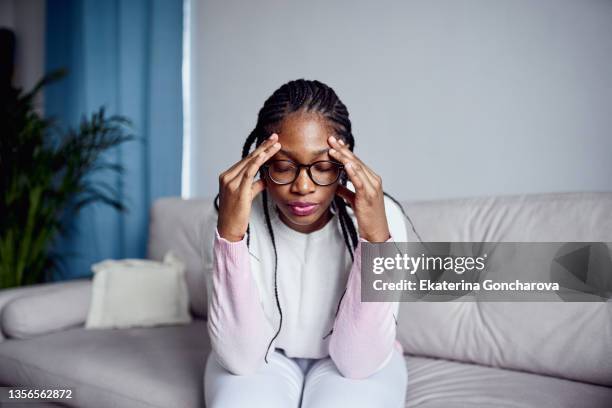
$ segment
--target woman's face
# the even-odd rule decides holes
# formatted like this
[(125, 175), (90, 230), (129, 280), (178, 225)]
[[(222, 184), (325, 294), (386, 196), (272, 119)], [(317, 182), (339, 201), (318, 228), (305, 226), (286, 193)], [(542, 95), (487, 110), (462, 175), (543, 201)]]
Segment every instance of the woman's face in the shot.
[[(328, 186), (320, 186), (314, 183), (307, 173), (306, 168), (301, 168), (295, 181), (291, 184), (279, 185), (268, 179), (265, 180), (270, 196), (280, 211), (280, 217), (285, 224), (297, 231), (307, 233), (315, 231), (323, 227), (331, 217), (330, 206), (336, 192), (338, 181)], [(322, 117), (311, 113), (295, 112), (285, 117), (275, 130), (278, 135), (278, 141), (281, 145), (281, 150), (269, 160), (290, 160), (298, 164), (309, 164), (321, 160), (333, 160), (328, 153), (329, 146), (327, 141), (328, 137), (335, 134)]]

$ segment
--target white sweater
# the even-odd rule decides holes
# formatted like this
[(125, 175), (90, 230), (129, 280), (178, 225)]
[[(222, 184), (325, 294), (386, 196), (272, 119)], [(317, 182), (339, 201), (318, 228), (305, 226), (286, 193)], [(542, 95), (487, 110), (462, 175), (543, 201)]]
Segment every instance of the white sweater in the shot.
[[(321, 229), (307, 234), (293, 230), (281, 221), (274, 205), (269, 199), (268, 207), (278, 255), (277, 288), (283, 319), (281, 331), (270, 349), (282, 348), (288, 357), (321, 358), (329, 355), (330, 336), (323, 339), (332, 329), (339, 301), (346, 287), (352, 262), (341, 231), (337, 214)], [(264, 217), (262, 194), (255, 198), (251, 212), (249, 247), (251, 272), (258, 291), (262, 309), (273, 328), (278, 328), (280, 318), (274, 292), (274, 251)], [(399, 207), (385, 196), (385, 208), (390, 231), (395, 242), (407, 241), (406, 223)], [(208, 299), (212, 299), (212, 270), (205, 270)], [(208, 222), (203, 235), (211, 239), (211, 226), (216, 226), (216, 211), (214, 219)], [(205, 265), (212, 265), (205, 258), (212, 259), (213, 255), (211, 249), (203, 253)], [(397, 320), (399, 302), (394, 307), (394, 315)], [(356, 220), (349, 207), (349, 212), (357, 228)]]

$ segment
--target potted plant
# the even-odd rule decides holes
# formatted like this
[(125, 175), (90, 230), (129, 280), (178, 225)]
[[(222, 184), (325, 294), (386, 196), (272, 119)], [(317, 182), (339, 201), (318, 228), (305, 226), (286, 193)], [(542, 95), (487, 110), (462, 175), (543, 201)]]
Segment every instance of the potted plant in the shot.
[(125, 171), (121, 165), (104, 160), (103, 153), (135, 137), (128, 133), (130, 121), (120, 116), (107, 116), (103, 107), (89, 117), (83, 117), (78, 128), (64, 131), (53, 120), (42, 117), (35, 109), (34, 98), (45, 85), (65, 75), (61, 70), (44, 77), (31, 91), (26, 93), (12, 87), (10, 81), (2, 80), (0, 108), (0, 188), (2, 195), (0, 202), (0, 289), (48, 281), (60, 265), (64, 255), (52, 251), (51, 247), (57, 236), (68, 232), (61, 219), (67, 211), (74, 215), (83, 207), (94, 202), (102, 202), (120, 211), (126, 210), (118, 191), (105, 183), (93, 180), (90, 175), (101, 172), (114, 172), (121, 174)]

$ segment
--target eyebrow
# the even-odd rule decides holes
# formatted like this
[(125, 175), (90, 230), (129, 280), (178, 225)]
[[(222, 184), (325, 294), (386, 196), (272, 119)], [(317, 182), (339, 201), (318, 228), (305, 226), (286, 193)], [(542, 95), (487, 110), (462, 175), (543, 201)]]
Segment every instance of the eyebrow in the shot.
[[(295, 153), (289, 150), (282, 149), (278, 151), (280, 152), (278, 153), (282, 153), (290, 157), (290, 158), (295, 160)], [(313, 153), (315, 157), (329, 152), (329, 148), (324, 148), (313, 152)]]

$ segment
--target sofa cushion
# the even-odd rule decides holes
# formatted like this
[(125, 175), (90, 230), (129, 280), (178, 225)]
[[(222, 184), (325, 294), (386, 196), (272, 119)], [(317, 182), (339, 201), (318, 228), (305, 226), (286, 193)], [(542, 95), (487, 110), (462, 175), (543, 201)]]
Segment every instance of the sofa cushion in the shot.
[(68, 387), (74, 389), (74, 397), (69, 406), (82, 407), (203, 407), (203, 382), (204, 362), (210, 348), (204, 320), (194, 320), (191, 324), (150, 328), (110, 329), (90, 330), (75, 328), (26, 340), (9, 340), (0, 344), (0, 385), (24, 385), (42, 387)]
[(91, 304), (85, 325), (86, 329), (111, 328), (148, 327), (170, 324), (183, 324), (192, 322), (189, 310), (187, 286), (185, 280), (185, 264), (171, 252), (167, 252), (163, 262), (140, 259), (123, 259), (119, 260), (109, 259), (92, 265), (94, 273)]
[[(402, 303), (399, 315), (398, 335), (404, 350), (408, 353), (509, 368), (611, 386), (612, 382), (612, 300), (605, 303), (556, 302), (552, 303), (467, 302), (431, 303)], [(581, 241), (612, 242), (612, 193), (565, 193), (468, 199), (415, 203), (406, 206), (406, 210), (424, 241), (564, 242)]]
[(524, 408), (567, 408), (574, 407), (607, 408), (612, 406), (612, 388), (522, 372), (429, 358), (407, 356), (408, 382), (406, 407), (433, 408), (477, 408), (501, 407)]
[[(10, 340), (0, 344), (0, 385), (25, 385), (35, 387), (69, 387), (74, 389), (74, 398), (68, 406), (93, 408), (111, 406), (116, 408), (163, 407), (204, 408), (203, 377), (206, 357), (209, 351), (209, 344), (204, 321), (197, 319), (191, 325), (144, 328), (97, 330), (72, 329), (27, 340)], [(558, 408), (583, 406), (593, 408), (609, 407), (612, 396), (611, 388), (538, 375), (437, 359), (407, 356), (408, 382), (406, 407), (432, 408), (475, 407), (553, 407)]]

